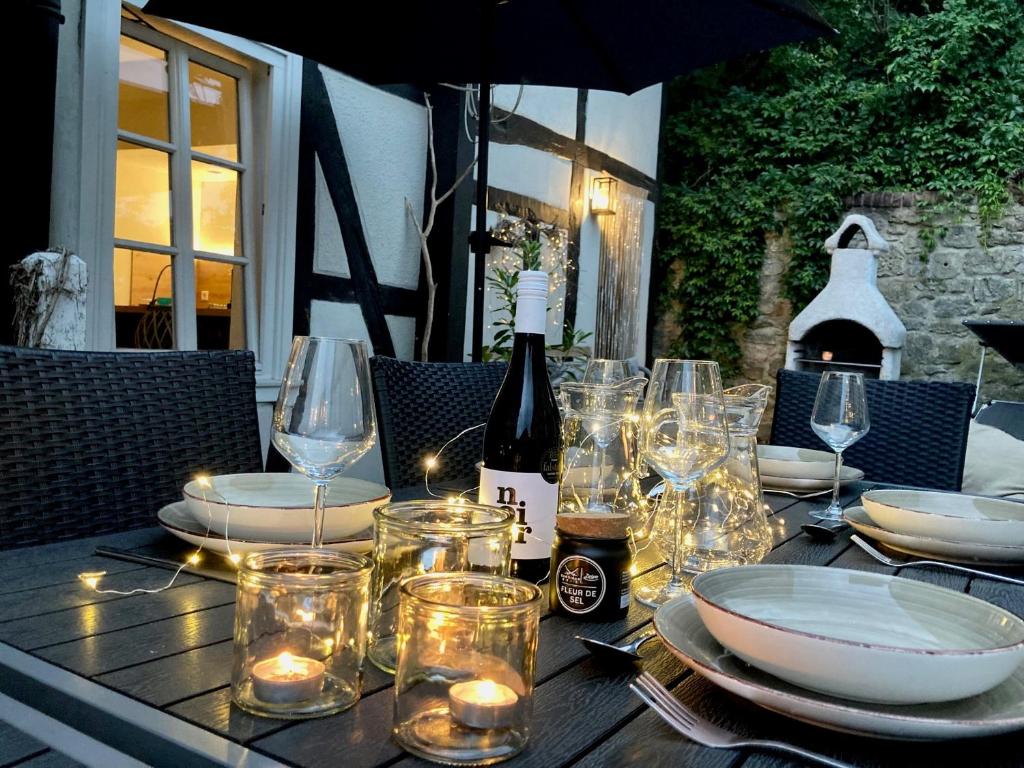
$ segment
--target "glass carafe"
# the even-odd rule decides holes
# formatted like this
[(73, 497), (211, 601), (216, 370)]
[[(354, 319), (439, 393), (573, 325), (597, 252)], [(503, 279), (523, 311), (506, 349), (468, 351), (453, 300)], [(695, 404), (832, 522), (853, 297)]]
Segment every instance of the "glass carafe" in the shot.
[[(724, 394), (730, 437), (730, 451), (726, 462), (711, 472), (698, 486), (695, 496), (684, 500), (685, 509), (683, 542), (685, 570), (696, 573), (723, 567), (757, 563), (771, 550), (773, 539), (767, 519), (757, 463), (757, 430), (771, 391), (771, 386), (749, 384), (725, 389)], [(669, 561), (674, 545), (674, 524), (675, 492), (670, 485), (652, 490), (652, 495), (662, 492), (655, 516), (653, 539), (661, 555)]]
[(612, 384), (563, 383), (559, 388), (563, 407), (563, 470), (560, 486), (559, 513), (623, 513), (629, 516), (634, 535), (638, 537), (645, 535), (648, 519), (648, 501), (640, 485), (642, 466), (638, 453), (639, 418), (637, 405), (646, 383), (644, 377), (634, 377)]

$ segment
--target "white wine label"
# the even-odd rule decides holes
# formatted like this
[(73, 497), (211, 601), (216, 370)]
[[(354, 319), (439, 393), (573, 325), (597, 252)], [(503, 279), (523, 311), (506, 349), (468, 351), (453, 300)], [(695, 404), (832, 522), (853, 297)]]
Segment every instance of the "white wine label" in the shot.
[(480, 477), (479, 502), (504, 508), (509, 510), (515, 515), (515, 527), (512, 550), (513, 559), (540, 559), (550, 557), (558, 502), (558, 484), (547, 482), (540, 473), (524, 473), (500, 471), (482, 467)]

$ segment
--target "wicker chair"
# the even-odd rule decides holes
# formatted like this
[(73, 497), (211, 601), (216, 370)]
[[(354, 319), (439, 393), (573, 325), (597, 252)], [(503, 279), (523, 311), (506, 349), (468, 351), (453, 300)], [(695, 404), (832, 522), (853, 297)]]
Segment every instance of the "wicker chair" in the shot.
[[(866, 394), (871, 427), (867, 435), (844, 452), (844, 461), (865, 471), (868, 480), (947, 490), (959, 490), (961, 485), (974, 390), (971, 384), (946, 382), (894, 381), (867, 379)], [(777, 373), (777, 394), (771, 434), (771, 444), (829, 450), (810, 428), (810, 419), (821, 374), (780, 369)]]
[[(464, 429), (486, 422), (495, 396), (507, 370), (506, 363), (429, 363), (402, 361), (377, 355), (370, 360), (385, 478), (391, 488), (416, 485), (423, 482), (424, 457), (435, 454), (443, 444)], [(433, 480), (452, 480), (468, 477), (475, 473), (474, 465), (482, 456), (483, 428), (467, 434), (445, 449), (438, 467), (431, 474)]]
[(262, 463), (255, 397), (255, 370), (252, 352), (78, 352), (0, 347), (0, 477), (0, 549), (31, 545), (154, 525), (156, 512), (162, 506), (181, 498), (182, 485), (196, 473), (261, 472)]

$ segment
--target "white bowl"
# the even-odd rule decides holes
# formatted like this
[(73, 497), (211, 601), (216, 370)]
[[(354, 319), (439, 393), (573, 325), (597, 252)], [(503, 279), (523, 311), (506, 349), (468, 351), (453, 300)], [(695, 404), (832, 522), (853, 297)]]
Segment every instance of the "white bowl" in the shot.
[(659, 608), (654, 618), (655, 628), (669, 650), (697, 672), (728, 691), (767, 709), (807, 723), (847, 733), (854, 733), (877, 738), (915, 740), (944, 740), (986, 736), (1024, 729), (1024, 665), (1001, 684), (978, 696), (950, 702), (915, 705), (893, 705), (857, 702), (811, 691), (788, 683), (745, 663), (726, 650), (708, 633), (688, 595), (670, 602)]
[[(271, 542), (263, 541), (254, 541), (233, 537), (229, 539), (212, 531), (207, 532), (205, 524), (201, 524), (195, 520), (184, 501), (177, 501), (163, 507), (158, 513), (158, 522), (163, 528), (176, 537), (196, 547), (228, 557), (234, 554), (243, 556), (251, 552), (271, 550), (286, 547), (310, 547), (310, 537), (306, 536), (299, 540)], [(355, 536), (336, 540), (326, 537), (323, 542), (324, 548), (336, 551), (347, 551), (361, 553), (371, 552), (373, 544), (372, 529), (368, 528)]]
[(692, 586), (699, 615), (713, 637), (744, 661), (789, 682), (819, 692), (855, 700), (892, 704), (912, 704), (948, 701), (982, 693), (1005, 681), (1024, 660), (1024, 620), (980, 599), (922, 582), (877, 573), (813, 566), (757, 565), (721, 569), (697, 575)]
[(982, 544), (971, 542), (951, 541), (935, 538), (896, 533), (875, 525), (862, 506), (846, 507), (843, 512), (844, 520), (859, 532), (896, 550), (919, 557), (963, 563), (1008, 566), (1024, 566), (1024, 546), (1013, 546)]
[[(210, 477), (211, 488), (203, 488), (197, 480), (185, 484), (183, 495), (190, 511), (196, 521), (222, 536), (268, 542), (291, 542), (312, 539), (315, 485), (307, 477), (293, 473), (248, 473)], [(350, 537), (372, 525), (374, 509), (390, 501), (390, 490), (383, 485), (353, 478), (342, 477), (330, 482), (325, 510), (324, 538), (334, 540)]]
[(791, 478), (809, 480), (832, 480), (834, 476), (835, 454), (830, 452), (786, 446), (758, 445), (757, 450), (759, 472), (764, 475), (780, 478)]
[(870, 490), (862, 495), (862, 503), (867, 514), (878, 526), (897, 533), (974, 543), (1009, 546), (1024, 546), (1024, 503), (1014, 501), (946, 492), (902, 490)]

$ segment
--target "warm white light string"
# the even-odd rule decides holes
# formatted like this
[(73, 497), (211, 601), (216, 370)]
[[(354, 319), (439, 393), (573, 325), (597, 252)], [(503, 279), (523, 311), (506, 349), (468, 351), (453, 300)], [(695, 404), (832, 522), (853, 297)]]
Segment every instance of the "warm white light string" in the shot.
[[(100, 580), (107, 575), (107, 571), (93, 571), (78, 573), (78, 579), (84, 586), (99, 594), (108, 594), (122, 596), (128, 596), (136, 594), (156, 594), (171, 588), (180, 574), (186, 567), (198, 565), (202, 559), (202, 553), (211, 534), (212, 515), (206, 490), (213, 489), (212, 483), (209, 477), (205, 475), (197, 475), (194, 479), (202, 491), (202, 498), (206, 508), (208, 520), (205, 532), (202, 540), (198, 546), (173, 573), (165, 585), (154, 588), (136, 588), (128, 590), (106, 589), (99, 589)], [(236, 568), (242, 559), (240, 554), (232, 552), (227, 526), (225, 532), (225, 538), (227, 545), (227, 558)], [(230, 521), (230, 505), (227, 509), (226, 527)]]
[[(430, 487), (430, 474), (439, 464), (441, 455), (445, 449), (465, 435), (471, 432), (486, 426), (486, 423), (481, 423), (467, 428), (461, 431), (443, 444), (435, 454), (425, 457), (424, 462), (425, 469), (424, 476), (424, 484), (426, 493), (435, 498), (446, 498), (433, 492)], [(460, 497), (470, 492), (476, 489), (470, 489), (461, 493)]]
[[(450, 503), (458, 503), (465, 500), (466, 496), (479, 489), (479, 485), (463, 491), (456, 496), (443, 496), (432, 491), (430, 487), (430, 473), (440, 465), (441, 456), (445, 449), (468, 433), (486, 426), (485, 422), (465, 429), (446, 441), (436, 453), (426, 456), (423, 461), (425, 469), (424, 476), (424, 484), (427, 494), (437, 499), (445, 499)], [(547, 541), (539, 537), (520, 530), (521, 526), (517, 523), (515, 527), (518, 532), (537, 541)]]

